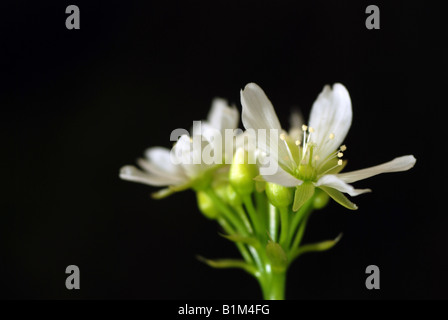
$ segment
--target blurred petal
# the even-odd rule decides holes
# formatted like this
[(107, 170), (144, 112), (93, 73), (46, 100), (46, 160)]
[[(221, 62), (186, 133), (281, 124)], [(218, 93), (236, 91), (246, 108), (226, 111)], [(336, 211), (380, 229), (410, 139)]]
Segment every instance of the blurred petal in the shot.
[(238, 110), (234, 107), (229, 106), (226, 100), (219, 98), (215, 98), (212, 103), (212, 106), (208, 116), (208, 120), (207, 120), (210, 125), (216, 129), (221, 131), (225, 129), (232, 129), (237, 128), (239, 120), (239, 114)]
[(298, 109), (294, 109), (291, 114), (290, 117), (290, 125), (289, 136), (295, 141), (297, 140), (301, 141), (303, 132), (302, 130), (302, 126), (305, 122), (302, 114)]
[(412, 155), (408, 155), (406, 156), (399, 157), (387, 162), (379, 165), (364, 169), (343, 173), (337, 174), (338, 178), (348, 183), (354, 182), (368, 178), (378, 174), (384, 173), (405, 171), (411, 169), (415, 165), (416, 161), (415, 157)]
[(128, 165), (121, 168), (119, 175), (121, 179), (140, 183), (155, 186), (166, 186), (171, 184), (172, 182), (171, 180), (166, 178), (149, 174), (144, 172), (133, 166)]

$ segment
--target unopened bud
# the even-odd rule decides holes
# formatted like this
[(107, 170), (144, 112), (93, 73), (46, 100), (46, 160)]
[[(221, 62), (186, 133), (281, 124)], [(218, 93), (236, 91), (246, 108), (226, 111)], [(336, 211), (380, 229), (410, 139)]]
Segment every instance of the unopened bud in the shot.
[(329, 200), (329, 197), (327, 193), (323, 191), (318, 188), (316, 188), (313, 200), (313, 205), (314, 209), (320, 209), (324, 208), (327, 204)]
[(248, 152), (241, 148), (239, 148), (236, 152), (234, 156), (233, 162), (230, 168), (229, 179), (231, 184), (235, 191), (241, 195), (247, 195), (253, 192), (255, 183), (254, 179), (258, 174), (258, 169), (256, 164), (249, 164), (248, 159)]
[(197, 200), (198, 206), (200, 210), (204, 215), (205, 216), (210, 219), (215, 219), (219, 216), (219, 212), (215, 205), (213, 201), (206, 192), (202, 191), (198, 191), (196, 194), (197, 196)]
[(293, 202), (294, 196), (294, 192), (293, 188), (291, 188), (280, 185), (273, 183), (266, 183), (266, 194), (269, 200), (272, 205), (278, 208), (287, 207)]

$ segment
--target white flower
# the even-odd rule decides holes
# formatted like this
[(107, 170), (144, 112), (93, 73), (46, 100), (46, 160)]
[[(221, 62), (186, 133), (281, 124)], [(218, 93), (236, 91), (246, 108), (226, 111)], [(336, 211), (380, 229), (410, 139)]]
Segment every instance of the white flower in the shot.
[[(229, 107), (225, 100), (216, 98), (213, 101), (211, 109), (208, 116), (207, 121), (195, 122), (192, 131), (192, 135), (182, 134), (171, 150), (163, 147), (153, 147), (146, 150), (144, 159), (141, 158), (136, 161), (143, 170), (131, 165), (126, 165), (120, 169), (120, 178), (122, 179), (154, 186), (168, 186), (168, 188), (160, 190), (152, 196), (159, 198), (164, 197), (174, 192), (184, 190), (191, 187), (207, 176), (209, 171), (216, 168), (227, 159), (232, 157), (234, 149), (227, 147), (228, 141), (222, 142), (226, 129), (236, 129), (239, 121), (239, 111), (234, 107)], [(204, 161), (204, 154), (223, 157), (215, 161), (217, 159), (211, 159)]]
[(247, 129), (275, 129), (282, 133), (267, 140), (266, 143), (258, 141), (257, 146), (267, 157), (271, 161), (276, 161), (279, 165), (275, 174), (269, 175), (263, 175), (264, 180), (289, 187), (296, 187), (295, 199), (293, 209), (295, 211), (314, 194), (315, 187), (319, 187), (335, 200), (341, 204), (351, 209), (357, 209), (357, 206), (349, 201), (341, 192), (354, 196), (371, 191), (370, 189), (356, 189), (349, 184), (381, 173), (405, 171), (413, 167), (417, 160), (411, 155), (403, 156), (383, 164), (365, 169), (344, 173), (340, 173), (346, 162), (341, 159), (346, 149), (346, 145), (341, 145), (347, 134), (352, 122), (352, 109), (350, 97), (346, 88), (341, 84), (337, 83), (331, 88), (327, 85), (319, 95), (313, 105), (309, 119), (308, 126), (303, 124), (300, 132), (300, 117), (295, 115), (294, 126), (288, 134), (283, 130), (271, 103), (261, 88), (254, 83), (250, 83), (241, 91), (242, 113), (243, 126)]

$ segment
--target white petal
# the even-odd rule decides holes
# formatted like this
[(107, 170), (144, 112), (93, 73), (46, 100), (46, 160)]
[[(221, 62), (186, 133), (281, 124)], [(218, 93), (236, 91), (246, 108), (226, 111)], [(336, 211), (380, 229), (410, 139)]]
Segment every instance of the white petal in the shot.
[(262, 175), (264, 179), (268, 182), (275, 183), (283, 186), (290, 187), (294, 187), (302, 184), (304, 182), (298, 179), (297, 179), (287, 172), (280, 167), (278, 167), (278, 169), (276, 173), (271, 175)]
[[(147, 160), (147, 163), (140, 161), (142, 163), (142, 167), (146, 170), (146, 168), (150, 172), (158, 173), (168, 175), (182, 175), (182, 171), (180, 167), (173, 162), (170, 155), (170, 150), (166, 148), (160, 147), (154, 147), (148, 148), (145, 152), (145, 156)], [(146, 164), (149, 163), (149, 165)]]
[(239, 120), (239, 114), (238, 110), (234, 107), (229, 106), (226, 100), (219, 98), (215, 98), (212, 103), (212, 106), (208, 116), (208, 123), (216, 129), (221, 131), (225, 129), (233, 129), (237, 128)]
[(120, 178), (126, 180), (145, 184), (155, 186), (166, 186), (171, 184), (170, 180), (159, 176), (155, 176), (144, 172), (133, 166), (128, 165), (121, 168), (119, 173)]
[(351, 196), (353, 196), (372, 191), (369, 189), (356, 189), (352, 186), (346, 183), (345, 182), (334, 175), (323, 175), (315, 184), (316, 187), (321, 186), (327, 186), (333, 188), (342, 192), (347, 193)]
[(137, 161), (138, 165), (153, 176), (162, 178), (169, 182), (170, 185), (175, 185), (179, 184), (184, 183), (187, 178), (185, 174), (182, 171), (181, 167), (177, 167), (180, 169), (175, 172), (170, 172), (162, 170), (161, 169), (161, 168), (157, 166), (145, 159), (139, 158)]
[[(293, 161), (290, 157), (285, 143), (280, 138), (280, 134), (283, 132), (279, 121), (271, 102), (269, 100), (262, 89), (254, 83), (249, 83), (241, 92), (242, 114), (242, 121), (244, 126), (247, 130), (252, 129), (257, 131), (253, 133), (257, 136), (257, 147), (274, 158), (286, 167), (292, 167), (291, 162)], [(259, 130), (265, 130), (265, 141), (260, 141), (260, 134)]]
[(281, 130), (281, 126), (272, 104), (262, 89), (256, 83), (250, 83), (245, 86), (244, 90), (241, 90), (242, 116), (242, 120), (243, 124), (246, 129), (274, 129)]
[(405, 171), (411, 169), (415, 165), (416, 161), (415, 157), (412, 155), (408, 155), (406, 156), (399, 157), (387, 162), (379, 165), (364, 169), (343, 173), (337, 175), (340, 179), (348, 183), (349, 183), (365, 179), (381, 173), (396, 172)]
[[(342, 84), (336, 83), (332, 89), (327, 84), (314, 103), (311, 112), (309, 122), (309, 126), (313, 128), (314, 132), (311, 136), (311, 141), (315, 142), (318, 148), (317, 152), (322, 160), (331, 153), (337, 150), (345, 138), (351, 125), (352, 119), (352, 109), (350, 97), (348, 91)], [(329, 139), (330, 135), (334, 135), (334, 139)]]
[(296, 178), (280, 166), (278, 164), (274, 158), (267, 156), (261, 152), (257, 152), (257, 162), (259, 166), (260, 173), (266, 181), (274, 183), (288, 187), (292, 187), (300, 185), (304, 182)]

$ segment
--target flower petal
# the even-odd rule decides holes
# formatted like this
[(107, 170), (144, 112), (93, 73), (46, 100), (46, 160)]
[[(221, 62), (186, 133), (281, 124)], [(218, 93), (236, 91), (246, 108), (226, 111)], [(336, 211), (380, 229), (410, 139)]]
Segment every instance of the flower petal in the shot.
[(214, 128), (221, 131), (225, 129), (233, 129), (237, 128), (239, 120), (239, 111), (234, 107), (229, 107), (229, 106), (226, 100), (219, 98), (215, 98), (212, 103), (212, 106), (207, 118), (208, 123)]
[(119, 175), (121, 179), (140, 183), (155, 186), (166, 186), (172, 184), (171, 180), (166, 178), (149, 174), (144, 172), (133, 166), (128, 165), (121, 168)]
[(262, 89), (256, 83), (250, 83), (245, 86), (244, 90), (241, 90), (242, 116), (242, 120), (243, 124), (246, 129), (274, 129), (281, 130), (281, 126), (272, 104)]
[(276, 183), (277, 184), (288, 187), (292, 187), (301, 185), (304, 182), (298, 179), (297, 179), (278, 165), (274, 173), (270, 172), (272, 168), (264, 166), (260, 166), (260, 173), (263, 177), (266, 182)]
[(170, 151), (169, 149), (161, 147), (153, 147), (149, 148), (145, 151), (145, 155), (147, 162), (151, 165), (147, 166), (143, 162), (141, 166), (145, 169), (149, 169), (148, 171), (156, 173), (166, 174), (173, 175), (181, 175), (182, 173), (181, 168), (175, 164), (173, 162), (171, 158)]
[[(264, 92), (259, 86), (254, 83), (249, 83), (241, 92), (242, 114), (242, 120), (244, 127), (248, 130), (253, 129), (257, 140), (257, 146), (259, 149), (275, 159), (286, 167), (293, 169), (292, 160), (290, 156), (286, 145), (280, 138), (280, 134), (283, 132), (279, 121), (272, 104), (269, 100)], [(265, 139), (261, 139), (261, 133), (265, 134)], [(260, 132), (260, 130), (265, 130), (264, 132)]]
[[(314, 132), (311, 136), (310, 140), (317, 144), (318, 149), (317, 152), (322, 160), (339, 148), (346, 136), (351, 125), (352, 119), (352, 109), (350, 97), (346, 88), (340, 83), (333, 84), (333, 90), (327, 84), (314, 103), (311, 112), (309, 120), (309, 126), (313, 128)], [(330, 135), (333, 137), (331, 140)]]
[(337, 177), (345, 182), (349, 183), (365, 179), (373, 176), (379, 174), (384, 173), (405, 171), (411, 169), (415, 165), (416, 161), (415, 157), (412, 155), (401, 156), (390, 161), (379, 165), (364, 169), (343, 173), (337, 175)]
[(356, 189), (352, 186), (346, 183), (335, 175), (323, 175), (315, 184), (316, 187), (323, 186), (331, 187), (332, 188), (342, 192), (347, 193), (351, 196), (353, 196), (372, 191), (369, 189)]

